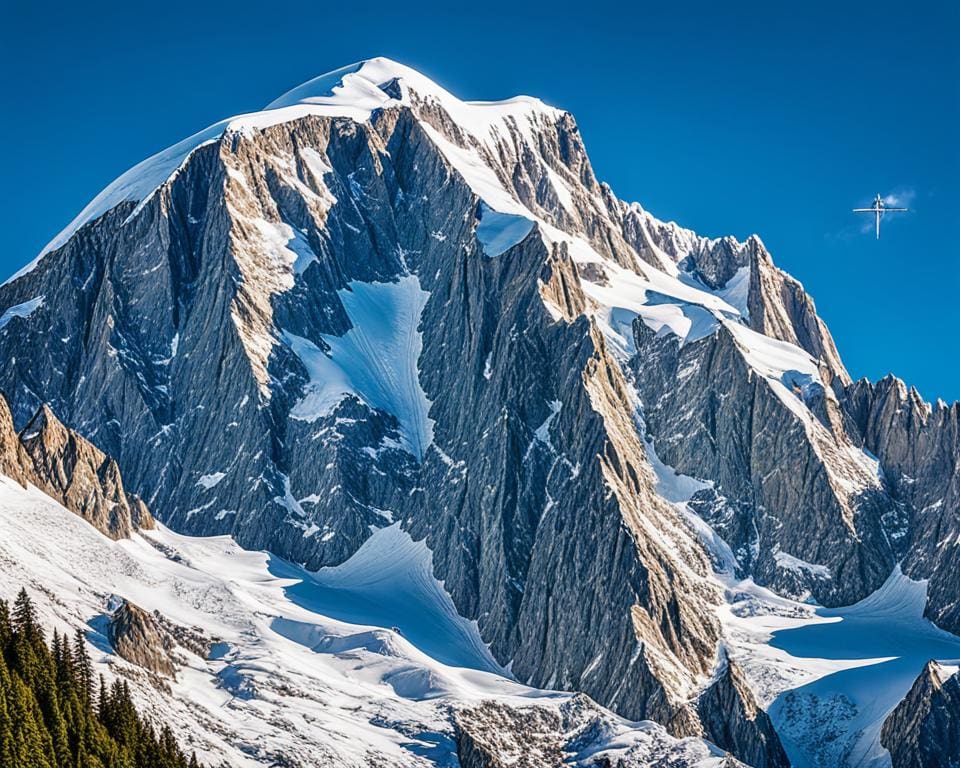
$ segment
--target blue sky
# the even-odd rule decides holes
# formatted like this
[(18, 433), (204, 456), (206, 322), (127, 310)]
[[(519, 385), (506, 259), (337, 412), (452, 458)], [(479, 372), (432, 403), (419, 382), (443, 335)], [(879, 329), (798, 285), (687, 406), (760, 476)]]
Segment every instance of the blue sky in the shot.
[[(6, 276), (31, 259), (101, 188), (134, 163), (225, 116), (259, 108), (285, 90), (317, 74), (370, 56), (385, 55), (412, 65), (464, 98), (497, 99), (523, 92), (537, 96), (576, 115), (597, 173), (624, 199), (640, 201), (649, 211), (711, 236), (760, 234), (779, 264), (803, 282), (830, 326), (852, 375), (878, 378), (891, 370), (918, 387), (924, 398), (960, 399), (960, 245), (960, 54), (960, 5), (954, 2), (872, 3), (641, 3), (630, 9), (611, 3), (356, 3), (166, 2), (144, 11), (130, 3), (50, 4), (10, 0), (0, 36), (0, 83), (5, 103), (0, 142), (5, 149), (0, 275)], [(886, 223), (879, 243), (849, 211), (879, 192), (909, 194), (914, 212)]]

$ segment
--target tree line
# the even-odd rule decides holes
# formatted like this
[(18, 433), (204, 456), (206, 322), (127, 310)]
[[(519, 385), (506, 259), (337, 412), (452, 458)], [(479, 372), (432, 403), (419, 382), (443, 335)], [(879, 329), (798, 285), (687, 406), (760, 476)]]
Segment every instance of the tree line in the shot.
[(195, 755), (187, 757), (179, 747), (169, 725), (164, 724), (158, 728), (136, 710), (127, 682), (118, 680), (107, 686), (102, 674), (97, 681), (81, 629), (72, 638), (55, 632), (49, 645), (38, 622), (35, 607), (23, 588), (11, 608), (6, 601), (0, 600), (0, 766), (14, 768), (200, 768)]

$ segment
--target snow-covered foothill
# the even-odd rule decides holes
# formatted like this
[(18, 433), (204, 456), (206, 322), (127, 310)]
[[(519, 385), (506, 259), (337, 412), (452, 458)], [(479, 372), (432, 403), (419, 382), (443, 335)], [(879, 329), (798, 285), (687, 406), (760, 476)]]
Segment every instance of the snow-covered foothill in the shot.
[[(402, 767), (455, 766), (458, 760), (450, 709), (490, 701), (517, 707), (540, 706), (555, 710), (571, 700), (573, 694), (536, 690), (513, 681), (491, 658), (474, 625), (458, 616), (448, 595), (432, 575), (429, 550), (394, 525), (377, 531), (357, 554), (341, 566), (311, 573), (262, 552), (243, 550), (227, 536), (196, 538), (176, 534), (162, 526), (120, 541), (112, 541), (35, 488), (26, 489), (0, 475), (0, 598), (12, 601), (22, 586), (32, 595), (46, 631), (85, 629), (97, 673), (127, 681), (138, 704), (173, 727), (180, 743), (207, 764), (247, 767), (282, 764), (360, 767), (379, 764)], [(697, 739), (675, 740), (653, 722), (632, 723), (604, 711), (603, 721), (570, 764), (587, 766), (594, 757), (632, 752), (638, 766), (657, 765), (667, 754), (681, 765), (719, 768), (723, 753)], [(117, 655), (104, 632), (107, 614), (123, 601), (131, 601), (200, 643), (174, 647), (175, 678), (159, 688), (150, 674)]]

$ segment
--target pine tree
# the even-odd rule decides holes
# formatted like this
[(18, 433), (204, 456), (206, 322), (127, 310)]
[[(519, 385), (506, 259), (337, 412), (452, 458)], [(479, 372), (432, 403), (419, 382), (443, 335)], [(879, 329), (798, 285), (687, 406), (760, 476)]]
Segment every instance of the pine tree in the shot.
[(105, 713), (108, 706), (108, 695), (105, 680), (102, 674), (99, 677), (99, 684), (98, 707), (97, 709), (99, 717), (102, 723), (104, 721)]
[(26, 635), (27, 639), (34, 640), (40, 633), (37, 622), (36, 613), (32, 601), (24, 588), (21, 588), (14, 605), (14, 626), (17, 632)]
[(13, 631), (9, 607), (6, 601), (0, 599), (0, 653), (6, 649), (10, 642)]
[(92, 694), (94, 679), (92, 664), (86, 648), (85, 636), (81, 629), (77, 629), (74, 640), (73, 662), (77, 680), (79, 684), (78, 688), (81, 702), (88, 710), (92, 705)]
[(62, 663), (62, 648), (61, 637), (58, 631), (54, 628), (51, 644), (51, 654), (58, 669), (58, 671)]

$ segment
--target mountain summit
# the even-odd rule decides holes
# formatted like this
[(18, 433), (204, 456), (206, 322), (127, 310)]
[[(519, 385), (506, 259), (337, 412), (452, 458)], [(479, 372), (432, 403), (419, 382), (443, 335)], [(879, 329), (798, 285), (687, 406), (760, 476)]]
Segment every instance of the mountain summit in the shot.
[[(837, 606), (858, 602), (887, 583), (899, 561), (909, 577), (929, 580), (925, 614), (946, 630), (960, 630), (960, 576), (941, 540), (960, 535), (959, 406), (927, 405), (897, 380), (852, 383), (824, 323), (800, 283), (776, 267), (759, 237), (707, 239), (620, 200), (595, 178), (573, 116), (525, 96), (498, 102), (463, 102), (412, 69), (379, 57), (310, 80), (257, 112), (225, 119), (133, 167), (97, 196), (34, 262), (0, 287), (0, 382), (18, 426), (47, 403), (69, 426), (117, 459), (126, 483), (169, 528), (196, 536), (230, 534), (244, 548), (264, 550), (312, 570), (342, 565), (398, 528), (429, 549), (430, 566), (461, 615), (475, 622), (497, 665), (530, 686), (582, 692), (631, 720), (654, 719), (676, 735), (705, 737), (756, 768), (785, 765), (787, 759), (763, 707), (788, 683), (772, 683), (731, 633), (727, 608), (759, 585), (787, 599)], [(879, 744), (879, 728), (855, 736)]]

